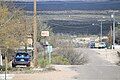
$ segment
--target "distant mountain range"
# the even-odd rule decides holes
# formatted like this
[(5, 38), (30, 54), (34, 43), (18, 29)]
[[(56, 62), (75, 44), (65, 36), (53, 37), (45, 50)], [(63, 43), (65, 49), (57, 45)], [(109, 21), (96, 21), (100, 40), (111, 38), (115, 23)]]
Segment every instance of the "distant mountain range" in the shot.
[[(100, 25), (91, 25), (91, 22), (88, 21), (84, 22), (77, 21), (71, 20), (67, 21), (69, 20), (49, 20), (47, 24), (50, 26), (52, 27), (50, 28), (52, 28), (54, 33), (59, 33), (74, 34), (78, 34), (76, 35), (83, 34), (88, 34), (86, 35), (90, 34), (92, 35), (97, 34), (95, 35), (100, 35), (100, 29), (101, 31)], [(105, 22), (102, 27), (103, 35), (106, 35), (104, 36), (108, 35), (108, 34), (110, 30), (110, 26), (113, 24), (110, 22)], [(99, 24), (98, 22), (97, 24)]]
[[(40, 2), (37, 2), (37, 10), (39, 11), (43, 10), (41, 11), (58, 11), (73, 10), (120, 10), (120, 1), (113, 1), (97, 2), (89, 2), (73, 1), (44, 1)], [(88, 21), (89, 22), (72, 21), (66, 20), (50, 20), (49, 22), (48, 20), (48, 25), (53, 29), (54, 33), (62, 33), (77, 34), (95, 34), (99, 35), (100, 33), (100, 27), (91, 25), (92, 22)], [(33, 2), (25, 2), (19, 1), (14, 1), (13, 3), (9, 3), (13, 5), (10, 6), (12, 6), (18, 7), (24, 9), (28, 11), (33, 11)], [(110, 29), (110, 27), (112, 24), (113, 23), (109, 22), (103, 25), (103, 35), (107, 35)], [(90, 26), (86, 28), (82, 28), (80, 27), (85, 27), (88, 26)], [(87, 25), (82, 25), (85, 24), (88, 23)]]
[[(74, 1), (45, 1), (37, 2), (37, 10), (40, 11), (40, 10), (45, 11), (56, 11), (63, 10), (61, 11), (66, 10), (120, 10), (120, 1), (118, 0), (114, 1), (110, 1), (98, 2), (88, 2)], [(20, 7), (28, 11), (33, 11), (33, 2), (28, 2), (18, 1), (14, 1), (13, 3), (16, 7)]]

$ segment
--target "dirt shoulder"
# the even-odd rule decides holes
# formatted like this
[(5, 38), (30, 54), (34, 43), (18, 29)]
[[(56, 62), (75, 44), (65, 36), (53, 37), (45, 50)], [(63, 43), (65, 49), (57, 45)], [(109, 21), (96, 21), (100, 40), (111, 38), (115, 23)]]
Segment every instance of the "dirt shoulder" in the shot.
[(106, 60), (112, 63), (116, 63), (119, 62), (120, 59), (119, 58), (117, 52), (119, 50), (106, 49), (92, 49), (101, 55), (98, 55), (105, 60)]
[(33, 73), (29, 74), (15, 74), (15, 78), (14, 76), (12, 80), (74, 80), (74, 77), (78, 75), (78, 73), (70, 69), (69, 66), (63, 66), (65, 65), (61, 66), (63, 65), (58, 66), (56, 65), (55, 67), (56, 71), (51, 71), (43, 72), (35, 73), (31, 74)]

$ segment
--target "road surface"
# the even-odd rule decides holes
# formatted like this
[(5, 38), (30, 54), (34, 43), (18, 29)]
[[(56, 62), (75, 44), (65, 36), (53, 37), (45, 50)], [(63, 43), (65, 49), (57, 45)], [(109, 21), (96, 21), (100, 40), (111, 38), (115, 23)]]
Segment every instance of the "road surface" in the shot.
[[(7, 80), (12, 80), (12, 79), (14, 76), (14, 74), (7, 74), (6, 77)], [(0, 80), (5, 80), (5, 74), (0, 74)]]
[(120, 66), (116, 66), (116, 65), (111, 63), (107, 61), (102, 58), (100, 58), (98, 53), (92, 50), (88, 49), (78, 49), (78, 51), (81, 50), (84, 52), (85, 52), (85, 53), (88, 57), (89, 58), (89, 62), (87, 64), (83, 65), (75, 66), (71, 68), (80, 74), (78, 75), (80, 76), (76, 76), (76, 80), (120, 80)]
[(115, 64), (111, 63), (108, 61), (107, 61), (100, 57), (98, 53), (93, 50), (87, 49), (83, 49), (80, 48), (76, 49), (76, 51), (81, 52), (81, 51), (84, 52), (85, 56), (86, 54), (89, 60), (87, 64), (83, 65), (53, 65), (57, 70), (58, 71), (44, 72), (40, 73), (26, 74), (14, 74), (14, 77), (10, 80), (120, 80), (120, 66), (116, 66)]

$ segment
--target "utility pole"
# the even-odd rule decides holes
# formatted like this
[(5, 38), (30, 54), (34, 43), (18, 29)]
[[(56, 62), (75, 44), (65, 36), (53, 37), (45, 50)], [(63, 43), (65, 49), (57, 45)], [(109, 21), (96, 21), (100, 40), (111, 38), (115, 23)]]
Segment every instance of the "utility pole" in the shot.
[(34, 56), (34, 60), (33, 58), (34, 62), (34, 66), (37, 66), (38, 64), (38, 54), (36, 46), (37, 38), (37, 29), (36, 16), (37, 11), (36, 10), (36, 2), (37, 4), (36, 0), (34, 0), (34, 15), (33, 19), (34, 17), (33, 24), (33, 30), (34, 28), (33, 32), (34, 30), (33, 34), (33, 38), (34, 44), (33, 42), (34, 46), (34, 55), (33, 53)]
[(110, 10), (109, 13), (112, 13), (111, 18), (113, 23), (112, 24), (112, 29), (113, 27), (112, 34), (112, 49), (115, 49), (115, 31), (116, 33), (115, 26), (115, 21), (116, 23), (115, 18), (115, 13), (120, 12), (117, 10)]
[(100, 39), (102, 43), (102, 33), (103, 35), (102, 30), (102, 24), (103, 26), (102, 21), (101, 19), (101, 39)]
[(113, 15), (112, 13), (111, 17), (113, 20), (113, 43), (112, 41), (113, 44), (112, 49), (115, 49), (115, 19), (114, 15), (115, 13), (113, 11)]
[(107, 20), (103, 20), (106, 18), (104, 17), (103, 16), (101, 20), (97, 20), (100, 21), (100, 42), (102, 42), (103, 36), (103, 22)]
[(110, 31), (111, 29), (110, 34), (110, 46), (112, 50), (112, 46), (113, 40), (112, 42), (113, 38), (112, 39), (113, 35), (113, 30), (111, 25), (110, 27)]

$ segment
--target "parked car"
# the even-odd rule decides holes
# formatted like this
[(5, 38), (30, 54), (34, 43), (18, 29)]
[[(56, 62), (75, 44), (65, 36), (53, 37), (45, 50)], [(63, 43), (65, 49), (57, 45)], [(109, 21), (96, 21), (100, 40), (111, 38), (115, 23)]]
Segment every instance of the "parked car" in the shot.
[(95, 42), (93, 41), (92, 40), (89, 44), (89, 48), (95, 48)]
[(105, 42), (100, 42), (99, 44), (99, 48), (106, 48), (107, 47)]
[(30, 53), (24, 52), (17, 52), (13, 59), (12, 63), (12, 67), (16, 67), (18, 65), (26, 65), (28, 68), (30, 65), (30, 63), (31, 59), (29, 58), (31, 58), (29, 54)]

